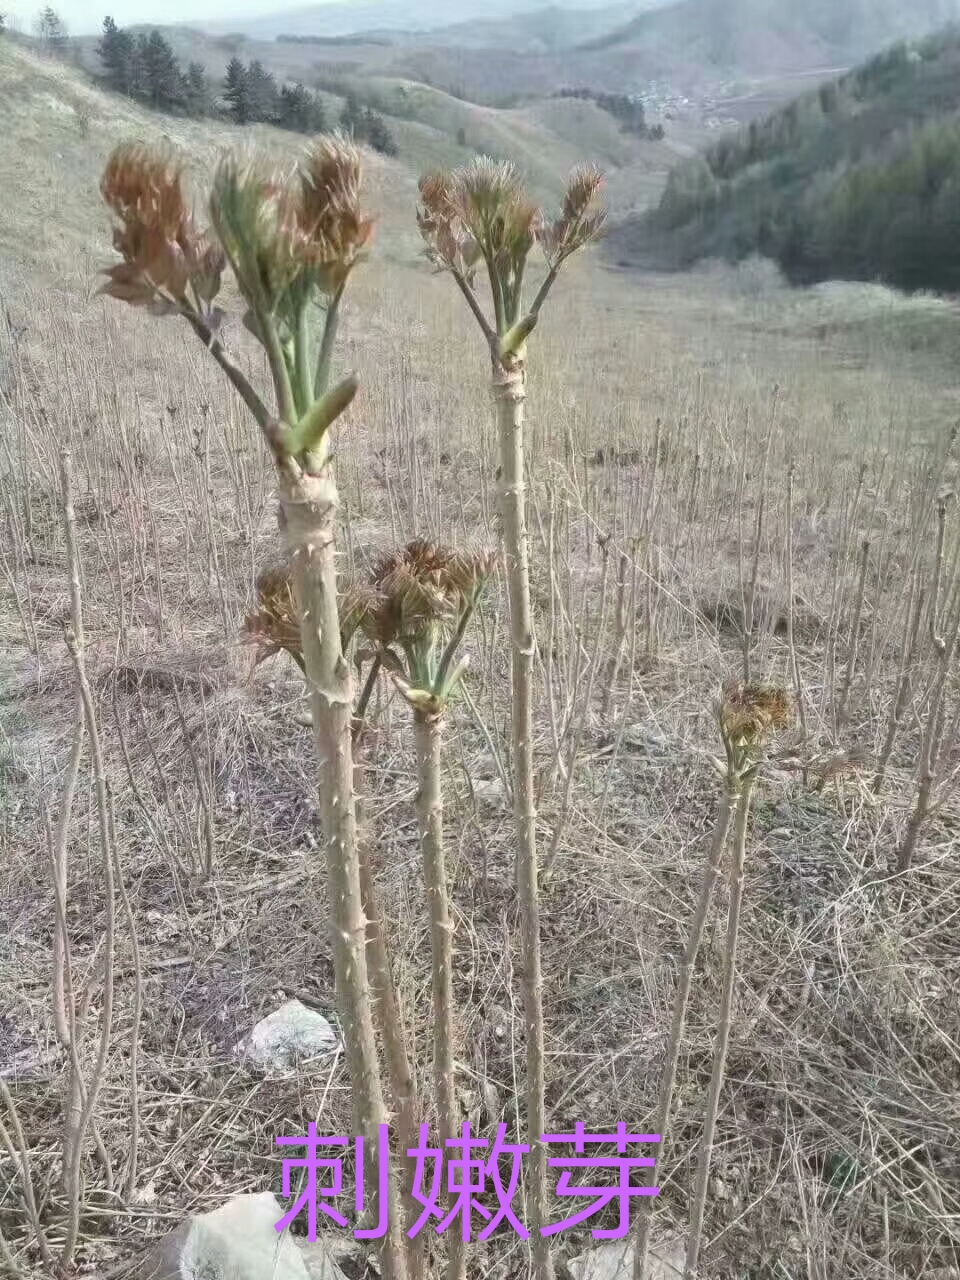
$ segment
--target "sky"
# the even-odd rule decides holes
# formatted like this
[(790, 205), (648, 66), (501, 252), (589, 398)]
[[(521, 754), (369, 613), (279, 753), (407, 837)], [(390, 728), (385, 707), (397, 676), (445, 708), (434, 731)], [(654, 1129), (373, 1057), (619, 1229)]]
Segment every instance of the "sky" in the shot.
[[(138, 23), (167, 24), (186, 21), (197, 22), (267, 15), (296, 8), (323, 0), (198, 0), (131, 0), (51, 0), (52, 6), (65, 22), (71, 35), (89, 34), (100, 30), (104, 16), (109, 13), (120, 26)], [(44, 0), (1, 0), (0, 9), (17, 19), (21, 30), (30, 31), (36, 14), (43, 6)]]

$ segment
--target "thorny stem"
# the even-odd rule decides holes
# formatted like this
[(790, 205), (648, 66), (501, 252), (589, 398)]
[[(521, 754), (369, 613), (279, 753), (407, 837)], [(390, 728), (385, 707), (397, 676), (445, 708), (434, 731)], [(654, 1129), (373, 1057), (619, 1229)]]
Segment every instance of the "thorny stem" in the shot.
[(463, 607), (455, 630), (444, 650), (437, 670), (437, 674), (434, 685), (436, 691), (442, 691), (446, 680), (447, 674), (468, 626), (476, 604), (472, 601)]
[(905, 619), (908, 630), (906, 642), (902, 646), (895, 697), (889, 715), (886, 733), (871, 786), (873, 793), (879, 794), (911, 691), (912, 686), (911, 671), (916, 655), (925, 597), (918, 570), (912, 578)]
[(380, 654), (376, 654), (373, 659), (371, 667), (356, 706), (352, 733), (355, 744), (364, 723), (366, 712), (382, 666), (382, 658)]
[(552, 1280), (553, 1266), (548, 1239), (540, 1234), (547, 1221), (547, 1151), (541, 1139), (546, 1131), (545, 1094), (545, 1052), (540, 937), (540, 919), (533, 753), (533, 672), (536, 646), (530, 593), (528, 536), (526, 531), (523, 433), (524, 369), (518, 361), (515, 367), (494, 369), (493, 387), (498, 411), (500, 453), (500, 501), (506, 552), (512, 646), (512, 738), (514, 769), (514, 810), (517, 844), (516, 871), (520, 903), (523, 968), (522, 982), (527, 1056), (527, 1136), (533, 1160), (529, 1199), (535, 1280)]
[(559, 273), (560, 263), (558, 262), (551, 267), (536, 294), (529, 310), (531, 315), (537, 318)]
[[(750, 579), (743, 604), (743, 652), (744, 680), (749, 683), (753, 624), (759, 572), (759, 563), (763, 530), (763, 522), (766, 493), (766, 477), (773, 436), (773, 420), (767, 437), (761, 472)], [(778, 391), (775, 387), (773, 408), (775, 414)]]
[[(65, 904), (68, 890), (68, 867), (67, 848), (69, 828), (83, 747), (85, 730), (82, 706), (78, 694), (77, 701), (77, 714), (72, 745), (61, 800), (61, 806), (51, 850), (56, 891)], [(56, 1032), (63, 1046), (69, 1047), (71, 1035), (66, 1006), (66, 980), (65, 967), (67, 963), (66, 935), (59, 919), (55, 925), (53, 941), (53, 1009)], [(71, 614), (80, 619), (80, 610), (71, 605)], [(68, 563), (72, 559), (68, 548)]]
[(296, 394), (298, 415), (302, 416), (309, 409), (315, 398), (314, 382), (310, 365), (310, 343), (309, 304), (307, 299), (301, 299), (297, 315), (297, 337), (295, 346)]
[(249, 282), (253, 296), (248, 298), (255, 314), (261, 341), (266, 354), (277, 399), (277, 415), (285, 425), (293, 425), (295, 418), (295, 403), (293, 391), (278, 331), (260, 280), (259, 270), (255, 263), (246, 262), (249, 269), (238, 269), (239, 264), (231, 260), (231, 266), (238, 281), (245, 280)]
[(847, 704), (852, 683), (859, 649), (859, 634), (865, 594), (866, 578), (869, 559), (870, 543), (868, 539), (862, 542), (860, 570), (854, 610), (851, 626), (851, 636), (848, 660), (836, 713), (836, 725), (838, 732), (845, 726), (847, 718)]
[(627, 628), (626, 599), (627, 573), (629, 559), (626, 553), (621, 552), (619, 556), (617, 576), (614, 633), (614, 650), (609, 660), (605, 674), (600, 713), (601, 719), (605, 721), (608, 715), (615, 685), (618, 677), (624, 648)]
[[(65, 905), (68, 888), (68, 834), (83, 747), (85, 729), (82, 702), (79, 691), (76, 696), (76, 725), (62, 793), (61, 805), (52, 850), (56, 888)], [(79, 562), (76, 545), (76, 529), (72, 491), (65, 493), (65, 533), (69, 579), (70, 611), (73, 629), (79, 644), (83, 645), (82, 599)], [(55, 927), (53, 943), (53, 999), (55, 1027), (62, 1046), (68, 1047), (71, 1036), (66, 1007), (65, 987), (66, 937), (58, 919)]]
[(11, 1092), (4, 1078), (0, 1074), (0, 1097), (9, 1115), (13, 1133), (13, 1138), (0, 1119), (0, 1143), (6, 1150), (20, 1176), (22, 1197), (27, 1218), (35, 1237), (40, 1255), (50, 1274), (57, 1274), (57, 1263), (53, 1255), (39, 1214), (34, 1191), (29, 1151)]
[(941, 588), (946, 502), (941, 498), (937, 507), (938, 529), (934, 573), (930, 604), (930, 633), (936, 668), (922, 732), (916, 798), (902, 839), (896, 853), (896, 867), (899, 872), (907, 872), (912, 865), (920, 837), (931, 811), (941, 754), (946, 713), (945, 701), (953, 657), (960, 637), (960, 599), (949, 613), (947, 635), (942, 634), (939, 601)]
[[(405, 1153), (417, 1146), (420, 1120), (420, 1104), (406, 1047), (407, 1041), (393, 977), (389, 948), (384, 930), (384, 918), (379, 904), (368, 845), (359, 829), (357, 848), (362, 906), (367, 920), (366, 943), (367, 966), (373, 1002), (373, 1016), (382, 1037), (389, 1073), (393, 1103), (397, 1117), (397, 1128), (403, 1174), (401, 1193), (407, 1230), (412, 1229), (420, 1214), (420, 1206), (412, 1195), (416, 1165)], [(410, 1278), (416, 1280), (423, 1274), (423, 1239), (419, 1235), (407, 1243)], [(358, 828), (362, 817), (362, 804), (358, 797), (357, 805)], [(355, 764), (355, 778), (361, 766)]]
[(466, 300), (483, 333), (488, 345), (496, 347), (497, 334), (491, 327), (481, 308), (475, 293), (461, 272), (451, 268), (451, 274)]
[(390, 1178), (390, 1205), (378, 1206), (378, 1128), (385, 1115), (366, 962), (367, 923), (363, 909), (357, 839), (351, 724), (353, 698), (350, 669), (341, 651), (333, 522), (339, 499), (331, 464), (327, 459), (315, 474), (305, 474), (292, 467), (280, 468), (281, 524), (292, 559), (295, 593), (301, 616), (301, 640), (311, 699), (331, 912), (331, 930), (336, 984), (353, 1093), (355, 1133), (364, 1137), (368, 1157), (365, 1162), (366, 1204), (376, 1222), (385, 1215), (388, 1229), (379, 1254), (386, 1280), (406, 1280), (406, 1260), (402, 1245), (395, 1180)]
[[(71, 1265), (77, 1244), (81, 1203), (80, 1174), (83, 1140), (93, 1114), (104, 1075), (109, 1052), (112, 1027), (115, 918), (114, 857), (108, 807), (108, 788), (93, 697), (86, 674), (81, 639), (71, 626), (65, 637), (74, 665), (91, 751), (96, 792), (105, 901), (103, 983), (100, 1039), (97, 1057), (77, 1124), (65, 1154), (65, 1183), (69, 1200), (69, 1216), (61, 1258), (63, 1266)], [(65, 523), (69, 528), (74, 521), (71, 455), (67, 449), (61, 455)], [(79, 579), (78, 567), (73, 563), (70, 573)], [(76, 555), (74, 536), (69, 539)]]
[(794, 623), (795, 619), (794, 586), (793, 506), (793, 495), (794, 465), (791, 461), (787, 470), (786, 552), (787, 602), (787, 643), (794, 690), (794, 696), (801, 728), (802, 739), (806, 742), (807, 734), (806, 719), (801, 676), (795, 642)]
[[(441, 1147), (457, 1136), (459, 1129), (455, 1082), (454, 1047), (453, 940), (443, 841), (443, 805), (441, 788), (442, 716), (415, 712), (414, 718), (418, 780), (417, 806), (424, 876), (431, 931), (434, 1054), (434, 1075)], [(448, 1280), (461, 1280), (465, 1275), (465, 1248), (459, 1232), (453, 1232), (450, 1245)], [(456, 1192), (449, 1203), (452, 1209)]]
[(224, 372), (261, 428), (265, 430), (270, 420), (270, 415), (265, 405), (246, 377), (227, 353), (223, 345), (206, 323), (199, 315), (185, 310), (183, 314), (194, 331), (210, 352), (214, 359)]
[(130, 1206), (136, 1190), (138, 1167), (138, 1154), (140, 1135), (140, 1098), (138, 1068), (138, 1061), (140, 1046), (140, 1030), (143, 1008), (143, 980), (141, 956), (135, 918), (129, 894), (123, 879), (117, 848), (113, 800), (111, 796), (109, 808), (109, 819), (113, 850), (117, 863), (115, 870), (117, 884), (130, 941), (133, 967), (134, 995), (130, 1034), (130, 1058), (129, 1093), (130, 1101), (129, 1146), (123, 1193), (125, 1205)]
[(339, 326), (340, 306), (345, 287), (345, 281), (335, 292), (328, 303), (323, 332), (314, 379), (313, 393), (315, 397), (321, 396), (326, 390), (329, 380), (334, 346)]
[(703, 1136), (699, 1156), (684, 1275), (684, 1280), (695, 1280), (701, 1242), (711, 1159), (731, 1026), (733, 1000), (737, 974), (737, 952), (743, 893), (746, 831), (751, 798), (757, 771), (753, 769), (745, 777), (736, 812), (727, 932), (725, 943), (725, 968), (718, 1033), (708, 1097)]
[(23, 1280), (25, 1273), (16, 1260), (1, 1229), (0, 1231), (0, 1266), (9, 1273), (13, 1280)]
[[(565, 778), (560, 810), (544, 865), (543, 877), (545, 882), (550, 876), (559, 850), (561, 838), (567, 824), (574, 775), (582, 741), (588, 723), (597, 673), (599, 669), (602, 644), (606, 623), (609, 567), (609, 536), (602, 544), (602, 564), (599, 611), (595, 641), (596, 649), (594, 658), (590, 663), (580, 716), (573, 732), (565, 773)], [(575, 714), (571, 708), (571, 717)]]
[(937, 534), (934, 564), (934, 573), (931, 591), (929, 621), (931, 642), (937, 654), (942, 655), (945, 649), (945, 641), (939, 633), (939, 621), (944, 556), (946, 501), (942, 499), (937, 504)]
[[(658, 1157), (662, 1169), (671, 1116), (673, 1097), (692, 980), (734, 810), (740, 798), (741, 785), (735, 772), (731, 769), (727, 774), (709, 850), (698, 900), (681, 961), (661, 1082), (654, 1131), (661, 1138)], [(641, 1203), (633, 1274), (634, 1280), (647, 1280), (647, 1267), (654, 1208), (653, 1199), (644, 1197)], [(655, 1169), (646, 1170), (646, 1185), (652, 1186), (655, 1175)]]

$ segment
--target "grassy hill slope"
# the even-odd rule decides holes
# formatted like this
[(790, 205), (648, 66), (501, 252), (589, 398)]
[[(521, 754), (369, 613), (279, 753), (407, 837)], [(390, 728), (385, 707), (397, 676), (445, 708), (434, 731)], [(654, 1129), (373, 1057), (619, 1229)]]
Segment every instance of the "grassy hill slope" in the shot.
[[(662, 147), (623, 132), (616, 118), (590, 100), (547, 98), (506, 109), (474, 103), (360, 60), (361, 70), (350, 57), (318, 57), (318, 46), (295, 43), (265, 43), (200, 35), (180, 26), (165, 29), (166, 38), (182, 66), (192, 59), (204, 64), (211, 83), (220, 87), (227, 64), (235, 52), (245, 61), (259, 59), (272, 70), (280, 82), (302, 80), (308, 87), (320, 89), (330, 126), (338, 121), (347, 93), (384, 115), (404, 165), (417, 173), (464, 163), (480, 152), (513, 161), (522, 167), (539, 199), (556, 199), (571, 167), (588, 160), (596, 161), (616, 177), (617, 207), (623, 213), (635, 205), (632, 193), (637, 187), (629, 176), (635, 169), (641, 186), (650, 170), (664, 175), (673, 159), (674, 136)], [(96, 74), (99, 68), (95, 39), (78, 42), (85, 67)]]
[(656, 58), (666, 63), (698, 63), (731, 74), (794, 71), (804, 66), (834, 65), (862, 58), (900, 38), (919, 36), (960, 17), (960, 7), (955, 0), (914, 0), (908, 5), (899, 0), (812, 0), (802, 5), (785, 4), (780, 0), (682, 0), (669, 7), (637, 16), (621, 28), (583, 46), (586, 51), (629, 50), (639, 57)]
[[(780, 0), (670, 0), (666, 3), (605, 5), (575, 9), (558, 5), (515, 15), (490, 10), (445, 28), (436, 23), (444, 16), (433, 8), (432, 29), (414, 33), (415, 19), (389, 5), (362, 7), (349, 24), (345, 6), (331, 5), (235, 26), (264, 44), (277, 34), (339, 36), (337, 44), (286, 44), (270, 58), (350, 61), (355, 72), (391, 74), (427, 82), (487, 103), (511, 94), (547, 94), (564, 85), (583, 85), (615, 92), (644, 91), (653, 79), (693, 93), (729, 80), (750, 82), (759, 78), (848, 66), (898, 39), (918, 37), (960, 17), (960, 0), (816, 0), (793, 6)], [(369, 8), (380, 29), (376, 38), (343, 39), (348, 31), (361, 32)]]
[(954, 289), (960, 286), (960, 259), (957, 254), (960, 177), (960, 33), (949, 32), (914, 45), (900, 45), (836, 81), (824, 85), (736, 135), (725, 136), (702, 155), (683, 163), (672, 172), (657, 210), (625, 222), (612, 237), (611, 246), (620, 257), (681, 267), (708, 256), (744, 257), (757, 252), (773, 257), (794, 281), (808, 281), (830, 278), (879, 279), (906, 288)]

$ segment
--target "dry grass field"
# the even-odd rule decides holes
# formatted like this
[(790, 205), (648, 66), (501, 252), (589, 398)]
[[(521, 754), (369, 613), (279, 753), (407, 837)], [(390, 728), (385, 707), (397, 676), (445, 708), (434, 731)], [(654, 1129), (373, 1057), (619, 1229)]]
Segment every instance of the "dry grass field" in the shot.
[[(660, 278), (618, 270), (599, 249), (583, 254), (559, 283), (529, 353), (530, 515), (538, 649), (537, 780), (541, 848), (555, 853), (542, 902), (550, 1123), (649, 1127), (654, 1111), (676, 974), (717, 804), (715, 698), (723, 680), (742, 671), (745, 604), (757, 565), (749, 657), (753, 674), (794, 686), (785, 622), (791, 609), (805, 727), (780, 735), (763, 767), (749, 830), (740, 977), (711, 1179), (702, 1275), (713, 1280), (954, 1280), (960, 1275), (960, 812), (955, 784), (960, 696), (953, 643), (960, 625), (958, 445), (960, 322), (954, 304), (857, 285), (791, 293), (763, 263)], [(255, 668), (242, 631), (258, 571), (278, 555), (272, 475), (255, 428), (189, 330), (92, 296), (111, 244), (97, 185), (107, 153), (121, 137), (169, 135), (188, 155), (198, 191), (234, 131), (154, 118), (97, 95), (73, 75), (0, 45), (0, 568), (0, 1085), (0, 1230), (21, 1276), (47, 1274), (23, 1205), (25, 1155), (40, 1217), (55, 1253), (64, 1229), (58, 1185), (66, 1060), (55, 1035), (50, 988), (55, 911), (50, 852), (74, 730), (74, 675), (63, 637), (70, 601), (59, 478), (61, 448), (73, 451), (88, 672), (100, 721), (116, 842), (117, 928), (111, 1041), (87, 1163), (78, 1275), (104, 1276), (192, 1211), (241, 1191), (280, 1190), (276, 1135), (349, 1128), (349, 1092), (342, 1064), (277, 1081), (250, 1076), (233, 1051), (255, 1021), (292, 995), (335, 1017), (323, 871), (302, 677), (284, 654)], [(368, 156), (367, 201), (380, 217), (375, 250), (350, 287), (342, 355), (360, 374), (362, 391), (337, 430), (343, 572), (362, 572), (376, 553), (419, 534), (496, 545), (493, 423), (486, 360), (457, 292), (419, 256), (414, 167)], [(477, 1128), (515, 1123), (523, 1065), (511, 819), (498, 783), (508, 752), (509, 633), (504, 586), (498, 580), (468, 637), (470, 699), (454, 705), (444, 780), (453, 882), (461, 1101)], [(396, 946), (397, 981), (421, 1071), (429, 1071), (430, 956), (418, 858), (409, 716), (385, 684), (375, 696), (362, 774), (363, 823)], [(724, 888), (707, 927), (681, 1057), (672, 1157), (659, 1172), (658, 1235), (685, 1230), (723, 970)], [(67, 928), (92, 1057), (100, 1001), (105, 893), (93, 774), (84, 755), (68, 840)], [(940, 727), (933, 805), (909, 871), (896, 870), (932, 718)], [(526, 1249), (510, 1235), (474, 1249), (470, 1276), (526, 1276)], [(236, 323), (227, 338), (266, 386), (258, 351)], [(899, 726), (880, 786), (873, 782), (900, 690)], [(937, 497), (947, 494), (940, 588), (936, 591)], [(263, 129), (254, 140), (292, 157), (296, 141)], [(587, 1229), (560, 1236), (563, 1258), (591, 1246)], [(137, 1080), (138, 1132), (131, 1142), (131, 1067)], [(131, 1149), (137, 1150), (133, 1195), (122, 1194)]]

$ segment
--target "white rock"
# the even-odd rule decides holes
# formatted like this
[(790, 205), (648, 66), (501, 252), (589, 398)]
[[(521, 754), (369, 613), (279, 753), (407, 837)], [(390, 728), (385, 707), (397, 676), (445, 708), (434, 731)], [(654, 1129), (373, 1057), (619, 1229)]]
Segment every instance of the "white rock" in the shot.
[(507, 794), (503, 782), (498, 778), (490, 780), (477, 780), (472, 783), (473, 792), (478, 802), (484, 803), (497, 808), (506, 808), (508, 801)]
[(333, 1053), (339, 1048), (340, 1042), (335, 1029), (323, 1015), (294, 999), (289, 1001), (255, 1025), (249, 1036), (238, 1048), (243, 1057), (269, 1074), (283, 1073), (293, 1068), (300, 1062)]
[(285, 1211), (273, 1194), (269, 1192), (237, 1196), (216, 1210), (189, 1219), (162, 1240), (142, 1261), (133, 1274), (135, 1280), (266, 1280), (312, 1280), (297, 1243), (288, 1232), (277, 1232), (274, 1225), (283, 1219)]
[(341, 1259), (355, 1262), (362, 1257), (363, 1250), (357, 1242), (349, 1238), (334, 1238), (329, 1240), (319, 1240), (315, 1242), (300, 1241), (301, 1253), (311, 1280), (345, 1280), (345, 1275), (338, 1263)]
[(659, 729), (645, 722), (640, 722), (626, 727), (623, 734), (623, 742), (626, 747), (633, 750), (652, 755), (664, 755), (669, 751), (672, 744), (670, 738)]
[[(631, 1236), (621, 1240), (613, 1240), (570, 1260), (567, 1265), (574, 1280), (632, 1280), (635, 1247)], [(647, 1272), (648, 1280), (682, 1280), (685, 1258), (685, 1247), (681, 1239), (675, 1238), (650, 1247)]]

